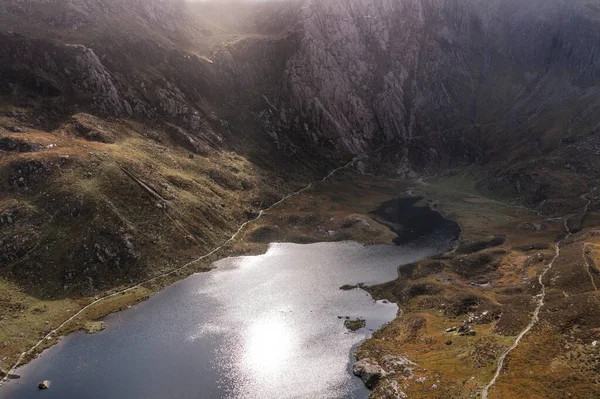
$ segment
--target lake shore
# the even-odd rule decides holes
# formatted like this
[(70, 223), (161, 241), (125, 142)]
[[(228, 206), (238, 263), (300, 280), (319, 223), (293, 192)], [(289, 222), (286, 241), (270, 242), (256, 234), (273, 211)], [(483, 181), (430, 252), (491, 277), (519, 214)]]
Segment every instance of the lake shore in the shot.
[[(598, 363), (594, 342), (600, 338), (598, 333), (600, 309), (597, 305), (596, 290), (600, 241), (595, 227), (599, 224), (596, 194), (589, 194), (571, 205), (573, 209), (546, 215), (539, 210), (483, 196), (464, 174), (422, 181), (413, 192), (432, 200), (432, 208), (459, 223), (462, 233), (454, 251), (403, 267), (395, 281), (366, 288), (376, 299), (386, 299), (397, 303), (403, 314), (377, 332), (357, 349), (357, 358), (382, 368), (384, 375), (374, 387), (372, 398), (387, 398), (390, 392), (401, 392), (412, 398), (469, 398), (478, 396), (491, 381), (490, 398), (522, 398), (525, 391), (533, 398), (559, 398), (567, 391), (574, 397), (598, 397), (600, 393), (596, 376), (589, 365)], [(410, 375), (393, 372), (386, 374), (386, 356), (402, 356), (412, 363)], [(496, 381), (492, 380), (501, 358), (512, 347)], [(545, 295), (540, 307), (539, 297), (543, 291)]]
[[(316, 188), (314, 195), (305, 194), (310, 201), (319, 204), (326, 204), (330, 208), (326, 214), (327, 218), (320, 218), (324, 215), (314, 220), (319, 220), (336, 225), (340, 231), (330, 229), (326, 230), (327, 237), (336, 236), (345, 238), (353, 231), (358, 231), (365, 235), (378, 238), (385, 237), (388, 245), (395, 235), (390, 235), (386, 225), (380, 223), (385, 221), (383, 217), (379, 217), (378, 223), (368, 217), (362, 217), (354, 210), (348, 217), (348, 210), (341, 206), (331, 207), (331, 203), (322, 201), (324, 195), (330, 193), (330, 187)], [(424, 232), (415, 232), (413, 241), (426, 240), (421, 244), (415, 243), (416, 247), (429, 245), (427, 239), (436, 241), (443, 237), (445, 248), (455, 239), (459, 229), (454, 223), (450, 223), (442, 218), (435, 212), (428, 210), (427, 205), (417, 198), (407, 198), (403, 200), (396, 200), (404, 203), (404, 205), (384, 203), (387, 209), (386, 213), (390, 222), (398, 222), (414, 214), (422, 215), (425, 219), (432, 218), (441, 222), (437, 228), (429, 223), (433, 230)], [(313, 220), (314, 212), (309, 212), (304, 215), (298, 214), (298, 207), (292, 215), (287, 208), (282, 208), (283, 213), (271, 214), (278, 222), (280, 226), (288, 227), (291, 233), (304, 237), (300, 241), (305, 244), (311, 236), (306, 232), (313, 231), (315, 241), (324, 241), (317, 236), (324, 231), (324, 226), (317, 227), (303, 222), (300, 230), (298, 220), (303, 219)], [(256, 235), (256, 231), (261, 231), (270, 225), (266, 223), (258, 223), (247, 231), (248, 238), (242, 242), (249, 244), (255, 243), (257, 248), (264, 245), (263, 235)], [(394, 192), (381, 189), (377, 191), (383, 196), (394, 194), (406, 195), (397, 191), (397, 183)], [(299, 204), (304, 202), (308, 199), (300, 196), (294, 199)], [(389, 276), (382, 281), (386, 281), (396, 275), (393, 267)], [(281, 223), (282, 217), (294, 222), (290, 224)], [(340, 182), (331, 187), (338, 188), (346, 183)], [(370, 202), (375, 200), (371, 196), (363, 200)], [(337, 284), (332, 290), (341, 292)], [(354, 206), (364, 206), (364, 204), (357, 204), (353, 200)], [(372, 210), (376, 207), (368, 205), (368, 209)], [(448, 224), (455, 229), (448, 230)], [(360, 281), (371, 283), (369, 279)], [(380, 184), (375, 182), (370, 182), (369, 185), (374, 184)], [(440, 229), (439, 238), (436, 231)], [(378, 242), (371, 240), (372, 245)], [(344, 239), (340, 239), (336, 241), (347, 241)], [(350, 293), (342, 295), (357, 295)], [(378, 326), (369, 328), (380, 328)], [(246, 252), (251, 251), (246, 248)], [(266, 277), (265, 281), (270, 280)]]
[[(354, 240), (367, 244), (391, 243), (395, 236), (387, 227), (373, 221), (368, 214), (379, 204), (404, 193), (408, 183), (385, 183), (369, 178), (358, 178), (359, 183), (351, 183), (341, 180), (334, 182), (322, 182), (298, 196), (290, 198), (284, 203), (264, 214), (260, 220), (255, 221), (242, 230), (236, 240), (220, 250), (178, 271), (125, 291), (118, 289), (94, 297), (59, 301), (49, 301), (43, 305), (43, 312), (32, 312), (31, 317), (43, 317), (48, 319), (39, 335), (44, 338), (32, 351), (21, 358), (19, 365), (25, 364), (32, 358), (57, 342), (60, 337), (83, 328), (91, 321), (99, 320), (111, 313), (125, 309), (136, 303), (144, 300), (165, 287), (194, 273), (210, 270), (211, 264), (221, 258), (239, 255), (256, 255), (264, 252), (271, 241), (304, 243)], [(15, 343), (5, 342), (5, 356), (1, 363), (5, 369), (11, 369), (17, 359), (17, 350), (24, 351), (26, 342), (17, 339)], [(18, 324), (11, 328), (30, 328), (27, 322), (29, 315), (20, 315)], [(102, 300), (75, 317), (72, 316), (106, 295), (113, 295), (108, 299)], [(350, 178), (356, 178), (355, 174), (350, 172)]]
[[(541, 288), (535, 282), (554, 252), (554, 243), (564, 235), (564, 225), (558, 214), (552, 219), (521, 206), (482, 196), (471, 180), (460, 174), (423, 181), (397, 181), (352, 175), (347, 178), (318, 185), (264, 215), (260, 222), (248, 226), (231, 248), (192, 269), (118, 297), (92, 310), (66, 333), (79, 329), (86, 321), (98, 319), (142, 300), (172, 283), (199, 271), (209, 270), (212, 262), (224, 257), (265, 253), (268, 243), (277, 241), (303, 243), (353, 240), (367, 244), (391, 243), (397, 236), (387, 226), (374, 221), (370, 212), (389, 200), (410, 196), (427, 198), (421, 201), (448, 219), (455, 220), (461, 228), (460, 238), (454, 251), (404, 267), (397, 281), (366, 288), (374, 297), (398, 303), (403, 313), (359, 347), (357, 353), (358, 360), (369, 359), (380, 365), (384, 355), (399, 356), (415, 364), (413, 376), (409, 381), (400, 373), (390, 374), (374, 386), (373, 398), (385, 397), (391, 386), (416, 397), (467, 397), (477, 394), (490, 379), (499, 357), (528, 323), (535, 304), (532, 300)], [(600, 251), (595, 251), (600, 239), (593, 228), (600, 223), (595, 196), (586, 215), (566, 215), (569, 225), (580, 225), (580, 229), (564, 245), (559, 259), (553, 267), (557, 275), (571, 275), (575, 282), (557, 284), (547, 299), (555, 309), (565, 309), (576, 304), (582, 313), (584, 324), (593, 326), (597, 311), (588, 306), (595, 292), (592, 284)], [(543, 308), (539, 322), (511, 355), (512, 364), (531, 361), (530, 351), (549, 351), (558, 336), (577, 349), (578, 356), (594, 356), (589, 350), (592, 341), (598, 338), (590, 326), (569, 338), (569, 314), (561, 312), (549, 314)], [(506, 394), (508, 398), (517, 398), (518, 376), (511, 370), (501, 375), (490, 395)], [(565, 387), (573, 387), (568, 376), (590, 381), (594, 378), (578, 361), (566, 359), (566, 364), (578, 373), (569, 372), (559, 379)], [(535, 371), (549, 378), (558, 378), (557, 374), (536, 360)], [(582, 263), (585, 257), (589, 272), (574, 275), (572, 264)], [(581, 395), (595, 395), (593, 383), (575, 389)], [(573, 293), (561, 304), (558, 290)], [(553, 390), (545, 389), (551, 398)], [(549, 327), (550, 319), (557, 327)], [(540, 381), (531, 377), (529, 383)]]

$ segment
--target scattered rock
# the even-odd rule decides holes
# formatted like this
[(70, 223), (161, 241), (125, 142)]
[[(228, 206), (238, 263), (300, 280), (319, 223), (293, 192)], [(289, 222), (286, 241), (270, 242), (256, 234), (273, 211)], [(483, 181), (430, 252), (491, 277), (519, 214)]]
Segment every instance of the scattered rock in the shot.
[(468, 324), (464, 324), (460, 326), (458, 330), (458, 335), (461, 336), (471, 335), (472, 336), (476, 335), (476, 333), (473, 329), (472, 331), (472, 326)]
[(416, 364), (404, 356), (384, 355), (381, 359), (383, 367), (390, 373), (400, 373), (404, 374), (408, 377), (412, 378), (413, 372), (413, 368)]
[(377, 387), (378, 397), (400, 399), (407, 398), (407, 394), (401, 390), (398, 381), (393, 380), (391, 381), (386, 381), (382, 384)]
[(445, 343), (445, 345), (449, 345), (448, 346), (452, 345), (452, 341), (450, 340), (446, 340)]
[(462, 324), (458, 329), (458, 334), (462, 336), (468, 334), (471, 329), (471, 326), (467, 324)]
[(457, 329), (457, 327), (455, 326), (451, 327), (450, 327), (445, 330), (446, 333), (455, 332)]
[(38, 389), (42, 390), (49, 389), (50, 387), (51, 382), (49, 380), (45, 380), (38, 383)]

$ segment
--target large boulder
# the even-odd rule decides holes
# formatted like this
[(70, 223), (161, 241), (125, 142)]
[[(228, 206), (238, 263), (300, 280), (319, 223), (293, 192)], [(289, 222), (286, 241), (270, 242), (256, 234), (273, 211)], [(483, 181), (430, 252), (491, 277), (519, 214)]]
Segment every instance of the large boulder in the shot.
[(380, 366), (377, 362), (370, 358), (366, 358), (358, 361), (354, 364), (353, 369), (353, 373), (361, 378), (364, 382), (367, 387), (371, 389), (379, 382), (379, 380), (387, 375), (386, 371)]

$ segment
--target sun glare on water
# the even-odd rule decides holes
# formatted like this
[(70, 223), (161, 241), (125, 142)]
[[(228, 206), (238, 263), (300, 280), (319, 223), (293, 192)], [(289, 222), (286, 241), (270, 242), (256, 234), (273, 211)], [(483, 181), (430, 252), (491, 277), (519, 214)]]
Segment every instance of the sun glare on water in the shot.
[(282, 372), (286, 361), (292, 356), (294, 345), (294, 339), (291, 331), (284, 321), (271, 317), (267, 317), (254, 323), (249, 327), (246, 340), (245, 361), (246, 365), (253, 370), (256, 376), (271, 377)]

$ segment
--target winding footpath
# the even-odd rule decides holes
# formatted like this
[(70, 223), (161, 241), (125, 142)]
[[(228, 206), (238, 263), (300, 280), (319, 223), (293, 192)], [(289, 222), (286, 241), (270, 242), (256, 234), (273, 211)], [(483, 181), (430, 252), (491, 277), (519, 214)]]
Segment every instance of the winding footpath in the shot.
[[(555, 255), (540, 275), (538, 279), (539, 283), (541, 286), (541, 293), (536, 296), (539, 297), (538, 304), (528, 325), (522, 330), (513, 343), (500, 357), (497, 366), (494, 376), (491, 380), (483, 389), (481, 393), (481, 399), (488, 399), (489, 391), (494, 385), (502, 372), (506, 358), (513, 350), (517, 348), (523, 338), (534, 326), (539, 320), (539, 315), (541, 310), (545, 303), (546, 287), (543, 281), (544, 277), (552, 268), (557, 259), (560, 257), (560, 252), (561, 244), (567, 240), (572, 234), (571, 230), (568, 225), (569, 216), (565, 216), (563, 220), (566, 235), (555, 244)], [(583, 195), (581, 198), (587, 201), (587, 202), (581, 214), (585, 215), (587, 212), (592, 201), (587, 198), (588, 193)]]
[[(196, 263), (207, 258), (216, 253), (234, 241), (243, 230), (250, 224), (262, 218), (264, 214), (292, 197), (298, 196), (313, 187), (314, 182), (310, 182), (307, 186), (285, 196), (268, 207), (260, 210), (256, 217), (245, 222), (224, 242), (209, 252), (187, 263), (182, 266), (156, 276), (149, 278), (123, 290), (104, 296), (92, 302), (81, 309), (71, 317), (66, 320), (56, 328), (51, 331), (29, 349), (21, 354), (13, 366), (7, 371), (6, 375), (0, 382), (0, 386), (13, 375), (18, 367), (23, 364), (26, 357), (34, 353), (42, 344), (55, 338), (62, 329), (90, 309), (99, 303), (106, 301), (117, 296), (122, 295), (137, 289), (144, 285), (169, 276), (187, 268)], [(351, 167), (355, 162), (356, 158), (346, 164), (333, 170), (319, 181), (324, 182), (340, 171)]]
[(598, 291), (598, 288), (595, 282), (595, 280), (591, 272), (591, 266), (588, 261), (586, 251), (589, 246), (594, 244), (586, 242), (583, 245), (582, 249), (582, 253), (586, 270), (587, 273), (590, 278), (591, 283), (593, 287), (596, 292)]

